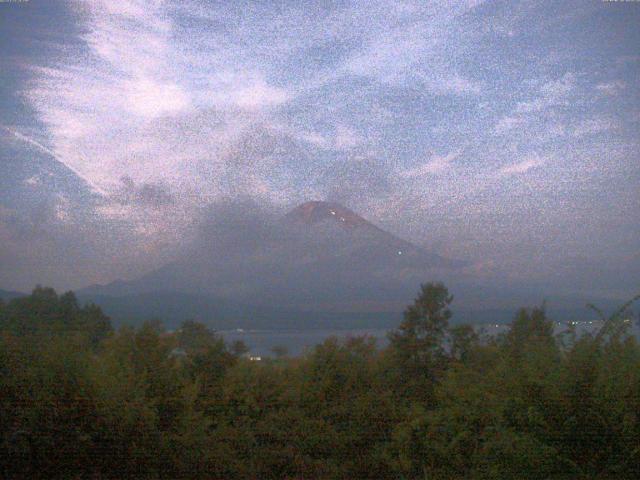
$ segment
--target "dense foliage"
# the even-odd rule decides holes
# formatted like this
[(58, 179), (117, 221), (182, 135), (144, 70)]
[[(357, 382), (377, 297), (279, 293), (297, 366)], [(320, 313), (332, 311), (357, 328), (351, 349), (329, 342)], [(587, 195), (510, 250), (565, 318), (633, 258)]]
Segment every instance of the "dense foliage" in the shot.
[(291, 358), (279, 350), (272, 360), (249, 361), (244, 344), (228, 346), (203, 324), (187, 320), (177, 332), (165, 332), (157, 322), (147, 322), (140, 329), (123, 328), (113, 333), (108, 320), (96, 306), (79, 306), (72, 292), (59, 296), (53, 290), (38, 288), (29, 296), (0, 305), (0, 476), (4, 478), (392, 479), (640, 479), (640, 347), (636, 339), (625, 332), (624, 314), (611, 317), (602, 333), (577, 337), (571, 330), (557, 339), (543, 308), (518, 311), (506, 335), (485, 339), (468, 326), (449, 326), (451, 297), (442, 284), (426, 284), (391, 338), (388, 347), (380, 351), (370, 338), (329, 339), (301, 358)]

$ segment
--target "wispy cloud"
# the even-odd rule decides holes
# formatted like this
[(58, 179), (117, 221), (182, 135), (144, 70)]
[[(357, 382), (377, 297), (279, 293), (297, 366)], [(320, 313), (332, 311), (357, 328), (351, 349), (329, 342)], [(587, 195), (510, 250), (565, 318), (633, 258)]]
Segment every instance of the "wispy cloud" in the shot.
[(510, 176), (515, 175), (524, 174), (528, 172), (533, 169), (535, 169), (544, 165), (547, 163), (547, 159), (542, 157), (533, 156), (513, 164), (507, 165), (503, 167), (498, 170), (498, 176)]
[(569, 105), (570, 99), (570, 95), (576, 90), (576, 75), (571, 72), (567, 72), (560, 78), (545, 82), (539, 89), (539, 95), (530, 100), (519, 102), (516, 107), (516, 111), (521, 113), (538, 112), (542, 111), (550, 107), (565, 106)]
[(617, 129), (619, 126), (618, 122), (608, 116), (601, 115), (584, 119), (578, 122), (576, 126), (573, 129), (573, 136), (578, 137), (582, 137), (588, 135), (592, 135), (610, 131)]
[[(81, 172), (75, 170), (66, 162), (65, 158), (61, 157), (55, 152), (38, 141), (11, 128), (0, 125), (0, 127), (12, 135), (15, 139), (28, 145), (44, 153), (58, 162), (64, 165), (75, 173), (81, 178), (85, 179), (88, 185), (95, 193), (102, 194), (103, 192), (88, 180), (82, 176)], [(33, 186), (38, 184), (39, 180), (36, 175), (25, 180), (26, 184)]]
[[(24, 93), (49, 129), (52, 146), (49, 152), (103, 192), (117, 193), (123, 174), (140, 184), (161, 183), (185, 193), (184, 199), (194, 199), (197, 194), (213, 194), (222, 184), (210, 178), (226, 168), (224, 164), (225, 152), (230, 150), (252, 124), (263, 124), (267, 121), (262, 112), (285, 103), (292, 98), (286, 89), (271, 85), (250, 66), (234, 74), (189, 68), (188, 61), (199, 62), (202, 52), (190, 57), (183, 55), (191, 47), (179, 39), (174, 17), (186, 12), (176, 12), (164, 1), (145, 2), (126, 0), (115, 2), (91, 0), (73, 3), (82, 24), (82, 44), (76, 47), (76, 52), (51, 66), (36, 68), (34, 81)], [(201, 39), (207, 32), (197, 30), (191, 40)], [(214, 52), (211, 56), (212, 67), (218, 61)]]
[[(293, 8), (281, 13), (258, 5), (249, 17), (229, 6), (204, 10), (200, 3), (188, 1), (177, 5), (160, 0), (149, 2), (138, 1), (73, 0), (71, 4), (80, 22), (81, 43), (68, 48), (69, 54), (44, 67), (34, 67), (34, 79), (24, 93), (48, 128), (53, 152), (69, 167), (104, 192), (113, 192), (120, 188), (120, 179), (124, 174), (137, 183), (161, 183), (191, 199), (229, 194), (229, 184), (222, 179), (236, 168), (229, 153), (243, 150), (244, 137), (257, 129), (272, 129), (289, 122), (281, 111), (321, 88), (335, 89), (341, 96), (326, 114), (340, 117), (319, 119), (324, 128), (309, 125), (302, 129), (290, 124), (280, 131), (315, 148), (334, 151), (339, 154), (373, 141), (372, 136), (362, 136), (348, 112), (336, 112), (343, 98), (348, 98), (351, 91), (335, 87), (351, 76), (362, 76), (384, 85), (413, 86), (438, 95), (478, 95), (483, 83), (459, 72), (455, 58), (473, 43), (450, 25), (471, 11), (479, 1), (452, 1), (442, 5), (408, 2), (390, 9), (388, 2), (371, 2), (366, 8), (353, 4), (313, 11)], [(334, 58), (329, 52), (312, 75), (306, 74), (296, 56), (346, 39), (345, 55)], [(255, 178), (255, 187), (264, 190), (270, 179), (260, 178), (260, 171), (272, 172), (280, 160), (272, 155), (251, 151), (248, 158), (257, 163), (252, 173), (243, 179)], [(317, 21), (318, 15), (326, 21), (322, 26)], [(193, 27), (184, 20), (197, 20)], [(224, 21), (227, 29), (215, 27)]]
[(60, 160), (53, 151), (43, 145), (39, 142), (17, 131), (5, 126), (2, 126), (3, 129), (12, 135), (17, 139), (29, 145), (34, 147), (58, 160)]
[(595, 88), (599, 92), (604, 95), (613, 96), (620, 94), (622, 91), (626, 89), (627, 85), (625, 81), (619, 80), (614, 80), (597, 84)]
[(357, 146), (362, 140), (358, 134), (354, 130), (347, 126), (343, 125), (338, 125), (336, 129), (335, 140), (335, 147), (340, 150), (349, 149)]
[(461, 151), (456, 151), (443, 155), (432, 155), (427, 162), (401, 172), (399, 176), (406, 178), (422, 178), (430, 175), (442, 173), (452, 168), (454, 160), (455, 160), (461, 155)]
[(494, 127), (494, 133), (500, 135), (508, 133), (515, 128), (520, 127), (526, 123), (525, 117), (521, 116), (505, 116), (498, 121)]

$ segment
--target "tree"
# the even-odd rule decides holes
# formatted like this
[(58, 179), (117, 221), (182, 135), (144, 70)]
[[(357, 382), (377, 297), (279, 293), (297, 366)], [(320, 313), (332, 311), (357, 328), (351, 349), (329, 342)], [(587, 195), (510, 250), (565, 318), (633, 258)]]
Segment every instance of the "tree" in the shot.
[(523, 308), (518, 311), (514, 319), (506, 336), (506, 346), (511, 356), (516, 357), (520, 357), (526, 349), (537, 347), (556, 349), (554, 333), (553, 322), (547, 318), (544, 305), (530, 310)]
[(283, 345), (277, 345), (273, 347), (272, 346), (271, 352), (279, 359), (283, 358), (287, 356), (289, 352), (287, 347)]
[(404, 313), (404, 318), (398, 329), (389, 335), (390, 349), (400, 373), (400, 380), (405, 387), (405, 393), (422, 398), (431, 390), (431, 385), (441, 374), (446, 364), (446, 355), (444, 347), (444, 342), (449, 320), (452, 316), (449, 306), (454, 298), (443, 284), (438, 282), (423, 284), (419, 294), (412, 305), (407, 308)]
[(185, 320), (177, 331), (178, 345), (180, 347), (190, 354), (202, 353), (210, 347), (221, 340), (211, 329), (202, 323), (191, 320)]
[(33, 291), (31, 295), (11, 300), (0, 312), (0, 330), (10, 332), (15, 335), (22, 336), (67, 336), (71, 334), (82, 336), (93, 348), (113, 332), (109, 317), (104, 314), (100, 308), (92, 304), (80, 306), (74, 293), (68, 292), (58, 296), (54, 289), (37, 286)]
[(478, 345), (479, 337), (473, 327), (469, 325), (459, 325), (449, 329), (450, 341), (450, 354), (453, 359), (463, 362), (466, 362), (469, 358), (474, 348)]
[(240, 340), (235, 340), (231, 345), (231, 351), (235, 356), (239, 357), (249, 352), (249, 348), (244, 341)]

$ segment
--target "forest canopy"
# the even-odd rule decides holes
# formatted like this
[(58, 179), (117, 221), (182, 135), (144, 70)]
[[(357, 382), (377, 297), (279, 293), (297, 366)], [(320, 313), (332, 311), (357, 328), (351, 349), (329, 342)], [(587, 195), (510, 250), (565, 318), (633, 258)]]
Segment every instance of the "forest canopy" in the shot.
[(454, 301), (444, 284), (423, 284), (414, 303), (406, 308), (402, 323), (389, 336), (388, 346), (379, 349), (371, 337), (330, 338), (301, 357), (289, 357), (285, 349), (260, 362), (250, 361), (242, 344), (229, 345), (205, 324), (187, 319), (176, 332), (165, 331), (159, 322), (148, 321), (138, 328), (123, 327), (116, 331), (97, 305), (80, 305), (72, 292), (59, 295), (52, 289), (37, 287), (31, 295), (0, 304), (0, 475), (4, 478), (155, 478), (272, 479), (467, 479), (640, 479), (640, 344), (628, 329), (626, 307), (607, 319), (601, 331), (579, 335), (570, 328), (557, 336), (543, 307), (517, 311), (506, 334), (489, 337), (466, 325), (451, 326)]

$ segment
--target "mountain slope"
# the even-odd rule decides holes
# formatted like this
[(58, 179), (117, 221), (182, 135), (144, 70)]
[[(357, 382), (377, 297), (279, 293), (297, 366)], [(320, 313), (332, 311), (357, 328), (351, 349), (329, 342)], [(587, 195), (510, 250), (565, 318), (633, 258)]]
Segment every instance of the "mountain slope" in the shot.
[(347, 208), (337, 204), (314, 201), (298, 206), (283, 217), (267, 218), (253, 212), (246, 214), (213, 215), (212, 224), (204, 228), (198, 241), (182, 256), (175, 261), (129, 282), (114, 282), (106, 286), (94, 286), (83, 290), (84, 294), (117, 296), (161, 291), (210, 296), (258, 306), (310, 311), (361, 311), (373, 308), (380, 310), (388, 303), (388, 310), (395, 310), (398, 303), (408, 301), (419, 283), (426, 278), (433, 278), (441, 270), (453, 271), (464, 264), (428, 252), (377, 227)]
[(309, 201), (295, 208), (285, 216), (285, 220), (291, 224), (305, 227), (311, 231), (323, 225), (331, 225), (335, 228), (339, 227), (347, 233), (346, 237), (352, 242), (350, 254), (361, 255), (374, 262), (384, 262), (391, 258), (397, 266), (420, 265), (426, 268), (458, 268), (467, 265), (463, 261), (448, 259), (430, 252), (381, 229), (363, 218), (344, 206), (334, 203), (319, 201)]
[(320, 201), (309, 201), (298, 206), (285, 215), (285, 219), (292, 223), (311, 225), (326, 220), (333, 220), (342, 224), (345, 228), (372, 227), (377, 228), (367, 221), (347, 208), (335, 203)]

